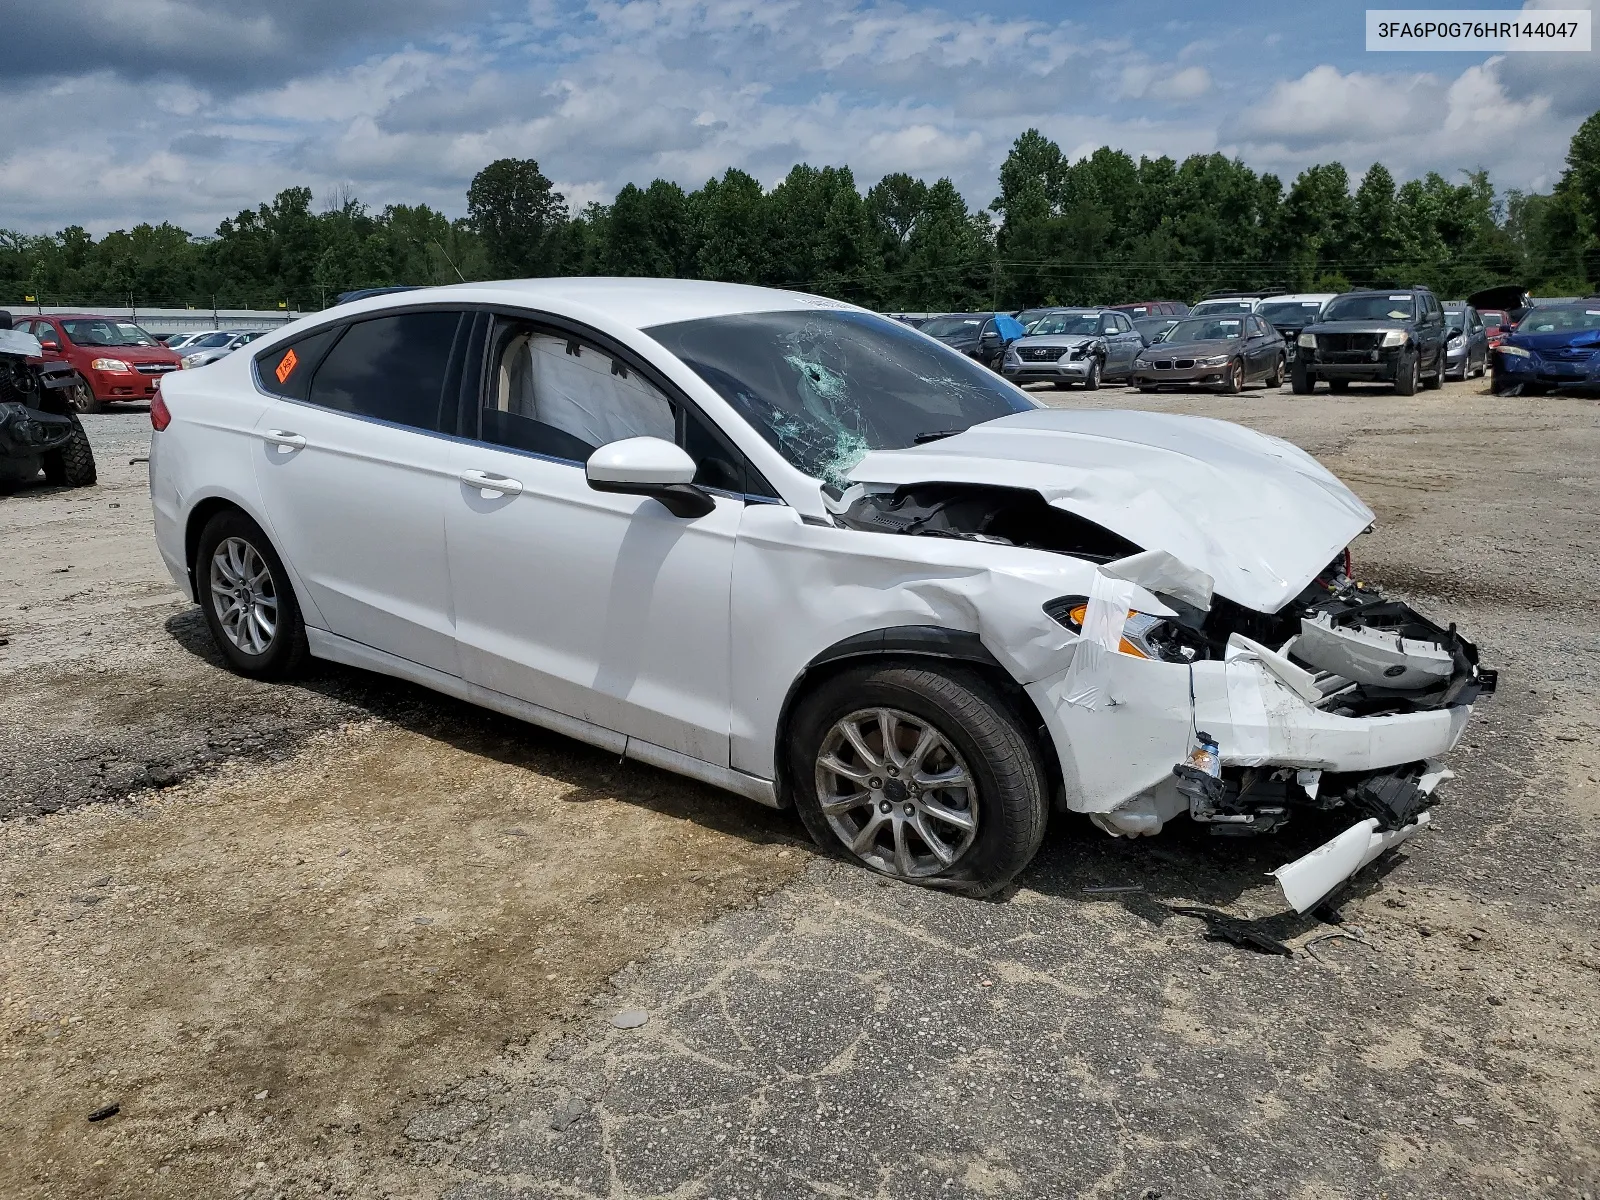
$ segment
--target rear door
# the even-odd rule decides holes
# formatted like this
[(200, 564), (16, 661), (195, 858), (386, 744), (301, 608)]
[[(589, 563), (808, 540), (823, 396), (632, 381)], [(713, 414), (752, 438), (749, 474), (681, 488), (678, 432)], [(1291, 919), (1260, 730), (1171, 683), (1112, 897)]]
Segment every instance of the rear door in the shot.
[(356, 321), (262, 356), (255, 364), (262, 386), (280, 397), (257, 421), (256, 475), (275, 545), (334, 634), (450, 674), (458, 674), (443, 512), (456, 493), (454, 461), (460, 373), (471, 316), (457, 311), (428, 310), (384, 315)]

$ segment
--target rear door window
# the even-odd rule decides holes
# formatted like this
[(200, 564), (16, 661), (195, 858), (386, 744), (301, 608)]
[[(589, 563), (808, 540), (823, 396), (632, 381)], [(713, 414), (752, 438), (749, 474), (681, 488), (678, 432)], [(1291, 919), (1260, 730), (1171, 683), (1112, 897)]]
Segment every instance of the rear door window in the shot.
[[(274, 347), (257, 356), (256, 365), (259, 383), (268, 393), (289, 399), (306, 400), (312, 377), (322, 356), (343, 330), (343, 325), (313, 333), (286, 346)], [(183, 353), (195, 352), (195, 342), (183, 347)]]
[(307, 397), (311, 404), (361, 417), (373, 418), (431, 432), (454, 432), (456, 396), (445, 399), (446, 381), (458, 337), (464, 341), (470, 321), (461, 312), (436, 311), (397, 314), (349, 324), (316, 368)]

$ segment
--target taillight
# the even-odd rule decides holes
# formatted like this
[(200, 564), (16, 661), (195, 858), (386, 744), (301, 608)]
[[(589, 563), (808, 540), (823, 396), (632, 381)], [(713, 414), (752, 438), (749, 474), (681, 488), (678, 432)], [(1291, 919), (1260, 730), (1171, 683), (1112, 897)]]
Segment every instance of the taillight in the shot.
[(158, 432), (166, 429), (171, 421), (171, 415), (158, 388), (152, 399), (150, 410), (150, 418), (153, 429)]

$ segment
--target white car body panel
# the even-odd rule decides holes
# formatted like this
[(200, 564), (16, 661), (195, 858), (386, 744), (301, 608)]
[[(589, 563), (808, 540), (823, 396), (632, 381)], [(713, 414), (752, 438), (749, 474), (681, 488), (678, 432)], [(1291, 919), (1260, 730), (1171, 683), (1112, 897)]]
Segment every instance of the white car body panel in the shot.
[[(1471, 711), (1465, 704), (1403, 715), (1349, 718), (1317, 708), (1305, 671), (1243, 638), (1222, 661), (1158, 662), (1097, 645), (1091, 689), (1068, 675), (1086, 640), (1043, 612), (1059, 596), (1110, 596), (1145, 614), (1173, 616), (1161, 594), (1204, 608), (1213, 591), (1249, 609), (1273, 614), (1297, 595), (1373, 520), (1372, 512), (1316, 460), (1289, 444), (1222, 421), (1134, 412), (1023, 411), (920, 447), (868, 453), (849, 475), (864, 490), (933, 482), (1034, 489), (1052, 504), (1115, 532), (1144, 551), (1102, 568), (1087, 559), (1010, 545), (842, 528), (818, 481), (797, 470), (690, 368), (649, 336), (650, 326), (710, 316), (852, 306), (791, 292), (688, 281), (570, 279), (477, 284), (370, 298), (303, 319), (206, 368), (162, 381), (173, 425), (152, 440), (151, 483), (158, 545), (175, 578), (187, 589), (186, 530), (198, 503), (217, 498), (236, 504), (269, 532), (301, 599), (313, 654), (407, 679), (771, 804), (778, 803), (783, 705), (815, 659), (847, 639), (915, 626), (972, 636), (1033, 701), (1060, 763), (1066, 803), (1116, 834), (1150, 833), (1185, 808), (1172, 776), (1202, 728), (1215, 736), (1224, 765), (1360, 772), (1436, 758), (1456, 743)], [(676, 518), (653, 499), (594, 491), (573, 463), (267, 397), (255, 383), (255, 356), (323, 325), (419, 305), (467, 305), (566, 318), (622, 343), (684, 393), (773, 485), (778, 503), (721, 495), (705, 517)], [(1367, 860), (1373, 837), (1350, 835), (1361, 851), (1327, 855), (1299, 896), (1325, 881), (1327, 864)]]
[(868, 453), (849, 475), (855, 482), (892, 485), (926, 482), (980, 483), (1036, 490), (1049, 502), (1107, 528), (1146, 549), (1161, 549), (1213, 578), (1217, 592), (1250, 609), (1274, 613), (1297, 594), (1374, 519), (1372, 511), (1313, 458), (1287, 442), (1220, 420), (1149, 412), (1040, 410), (990, 421), (955, 436), (910, 449)]
[(717, 765), (728, 765), (730, 590), (736, 538), (746, 505), (724, 496), (706, 517), (681, 521), (652, 499), (593, 491), (580, 466), (483, 444), (459, 443), (461, 467), (516, 479), (523, 487), (518, 495), (497, 495), (455, 480), (447, 497), (445, 525), (462, 675), (471, 682)]
[[(454, 440), (288, 400), (272, 403), (258, 418), (252, 462), (270, 537), (295, 561), (298, 578), (331, 632), (446, 673), (460, 673), (443, 528), (447, 503), (457, 493)], [(275, 444), (275, 436), (304, 439), (300, 446)]]

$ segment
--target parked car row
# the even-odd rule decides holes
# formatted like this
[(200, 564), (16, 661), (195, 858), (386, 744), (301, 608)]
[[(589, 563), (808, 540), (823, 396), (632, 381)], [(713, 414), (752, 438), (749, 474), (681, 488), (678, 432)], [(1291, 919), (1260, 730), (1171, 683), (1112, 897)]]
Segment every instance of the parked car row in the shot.
[(133, 321), (120, 318), (68, 313), (16, 317), (14, 328), (37, 339), (42, 350), (37, 364), (63, 364), (73, 369), (72, 406), (79, 413), (98, 412), (107, 404), (151, 400), (161, 377), (170, 371), (207, 365), (264, 335), (261, 330), (207, 330), (157, 337)]

